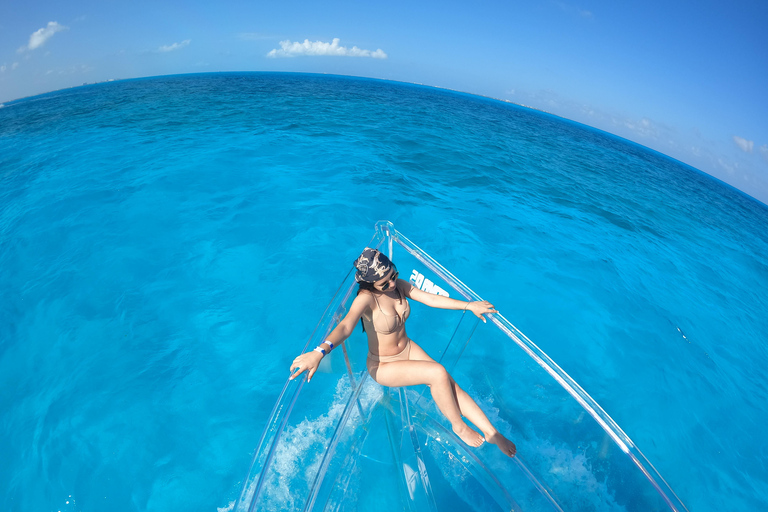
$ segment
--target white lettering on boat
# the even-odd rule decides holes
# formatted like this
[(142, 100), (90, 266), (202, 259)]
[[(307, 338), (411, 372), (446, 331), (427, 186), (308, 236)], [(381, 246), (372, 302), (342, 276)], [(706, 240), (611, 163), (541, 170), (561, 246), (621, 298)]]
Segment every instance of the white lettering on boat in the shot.
[(414, 269), (409, 279), (410, 282), (419, 289), (428, 293), (450, 297), (449, 293), (428, 279), (421, 273)]

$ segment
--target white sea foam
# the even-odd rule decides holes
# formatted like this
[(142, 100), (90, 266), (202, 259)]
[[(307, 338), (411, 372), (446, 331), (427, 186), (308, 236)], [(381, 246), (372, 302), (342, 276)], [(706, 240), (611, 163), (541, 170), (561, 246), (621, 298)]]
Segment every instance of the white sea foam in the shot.
[[(613, 493), (604, 480), (598, 477), (589, 458), (585, 453), (564, 443), (555, 443), (539, 436), (532, 426), (518, 438), (512, 439), (517, 447), (518, 455), (523, 458), (529, 470), (551, 490), (559, 503), (565, 510), (588, 510), (604, 512), (623, 512), (625, 507), (617, 503)], [(473, 508), (478, 502), (469, 479), (473, 478), (463, 466), (475, 463), (469, 460), (455, 461), (455, 456), (444, 451), (439, 443), (427, 443), (444, 476), (458, 495)], [(515, 487), (520, 487), (522, 475), (514, 464), (509, 464), (509, 459), (493, 446), (485, 446), (475, 452), (481, 460), (501, 482), (512, 482)], [(494, 406), (492, 397), (475, 397), (481, 408), (499, 431), (509, 436), (512, 429), (499, 415), (499, 409)], [(440, 414), (430, 402), (420, 404), (430, 410), (433, 417)], [(415, 391), (408, 391), (412, 400), (418, 396)]]
[[(332, 401), (327, 412), (314, 418), (306, 418), (295, 425), (286, 427), (276, 449), (259, 501), (259, 510), (274, 511), (301, 508), (324, 456), (325, 451), (343, 413), (352, 390), (349, 379), (345, 376), (338, 380)], [(360, 394), (359, 401), (365, 411), (382, 397), (382, 388), (369, 378)], [(358, 409), (354, 407), (345, 429), (354, 428), (362, 421)], [(245, 503), (249, 503), (253, 496), (255, 480), (246, 493)], [(219, 511), (226, 512), (226, 508)]]
[(235, 503), (235, 501), (231, 501), (226, 507), (217, 507), (217, 512), (230, 512), (234, 509)]
[[(554, 443), (540, 436), (533, 425), (528, 425), (526, 432), (517, 439), (512, 439), (516, 444), (519, 456), (523, 458), (529, 469), (542, 480), (553, 492), (560, 505), (567, 510), (582, 510), (623, 512), (626, 508), (616, 502), (614, 494), (608, 487), (605, 480), (599, 478), (593, 468), (590, 460), (583, 451), (561, 442)], [(479, 400), (481, 406), (493, 424), (502, 432), (512, 432), (509, 424), (499, 417), (499, 409), (494, 406), (491, 398)], [(494, 471), (501, 471), (509, 465), (503, 455), (496, 451), (491, 452), (493, 461), (490, 465)]]

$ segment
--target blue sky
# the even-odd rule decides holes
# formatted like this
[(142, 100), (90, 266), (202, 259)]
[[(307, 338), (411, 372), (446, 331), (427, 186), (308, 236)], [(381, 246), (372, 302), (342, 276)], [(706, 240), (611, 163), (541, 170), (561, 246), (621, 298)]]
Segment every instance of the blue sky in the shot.
[(10, 1), (0, 5), (0, 102), (101, 80), (182, 73), (225, 71), (289, 71), (335, 73), (420, 83), (494, 97), (537, 108), (625, 137), (695, 166), (768, 204), (768, 1), (553, 1), (392, 1), (377, 3), (327, 0), (323, 2), (188, 1)]

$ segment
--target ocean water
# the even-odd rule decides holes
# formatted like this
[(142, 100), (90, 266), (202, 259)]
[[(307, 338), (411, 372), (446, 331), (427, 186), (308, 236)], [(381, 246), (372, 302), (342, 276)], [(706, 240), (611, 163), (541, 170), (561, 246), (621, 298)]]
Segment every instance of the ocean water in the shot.
[[(0, 108), (0, 390), (0, 506), (3, 510), (124, 511), (225, 509), (237, 496), (252, 453), (289, 366), (379, 219), (386, 219), (490, 301), (591, 394), (635, 442), (691, 511), (768, 509), (768, 444), (763, 433), (768, 419), (768, 207), (687, 166), (629, 142), (550, 115), (490, 99), (414, 85), (332, 76), (256, 73), (173, 76), (86, 86), (12, 102)], [(514, 392), (515, 377), (509, 374), (507, 392)]]

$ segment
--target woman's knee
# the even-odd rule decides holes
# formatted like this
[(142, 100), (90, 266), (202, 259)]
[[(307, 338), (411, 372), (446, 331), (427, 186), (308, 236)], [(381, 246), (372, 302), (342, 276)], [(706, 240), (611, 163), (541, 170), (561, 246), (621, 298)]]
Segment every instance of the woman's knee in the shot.
[(429, 380), (428, 385), (431, 386), (436, 385), (440, 386), (449, 385), (452, 383), (452, 379), (450, 375), (443, 365), (436, 362), (430, 370)]

